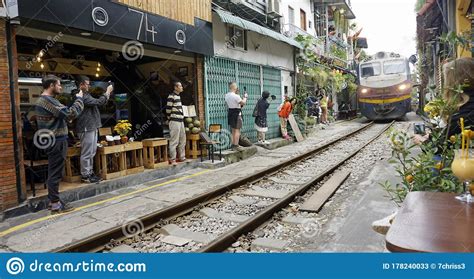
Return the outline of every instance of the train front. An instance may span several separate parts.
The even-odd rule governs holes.
[[[408,61],[400,58],[394,59],[382,59],[365,62],[360,65],[360,84],[358,88],[358,96],[359,106],[362,114],[370,120],[401,119],[405,114],[411,110],[411,101],[412,83],[410,79],[410,71]]]

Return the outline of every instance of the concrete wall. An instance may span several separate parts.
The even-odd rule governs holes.
[[[300,10],[305,11],[306,15],[306,24],[307,30],[305,31],[311,35],[316,36],[314,17],[312,13],[311,4],[311,0],[282,0],[280,6],[283,17],[281,20],[282,25],[284,25],[286,30],[288,29],[284,24],[290,23],[302,29],[300,17]],[[294,22],[289,22],[289,5],[294,9]],[[311,28],[309,28],[309,23],[311,20]]]
[[[292,82],[293,77],[291,76],[289,71],[283,71],[281,72],[282,78],[282,95],[281,93],[282,101],[285,93],[285,86],[287,86],[288,90],[288,96],[294,96],[295,94],[294,89],[295,91],[295,89]]]
[[[247,51],[234,49],[226,45],[226,39],[227,33],[226,31],[227,25],[222,22],[217,14],[213,12],[213,32],[214,50],[215,56],[228,58],[255,64],[273,67],[283,69],[290,71],[294,71],[294,55],[293,46],[289,45],[285,43],[257,33],[250,31],[247,32]]]
[[[472,1],[468,0],[456,0],[456,33],[458,34],[471,31],[471,20],[469,20],[466,16],[470,11],[469,12],[469,7]],[[469,49],[463,50],[461,46],[459,46],[458,49],[458,57],[471,57],[471,52]]]

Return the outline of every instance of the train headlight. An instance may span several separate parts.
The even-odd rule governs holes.
[[[369,92],[370,91],[366,88],[363,88],[361,91],[362,94],[365,94]]]
[[[398,88],[401,92],[402,91],[408,88],[409,87],[405,84],[400,85]]]

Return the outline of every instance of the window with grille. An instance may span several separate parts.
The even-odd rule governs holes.
[[[231,25],[229,26],[228,27],[227,33],[228,39],[228,46],[237,49],[243,50],[247,50],[247,35],[245,30],[236,26]]]

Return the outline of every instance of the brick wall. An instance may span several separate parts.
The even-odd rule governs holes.
[[[12,113],[9,84],[8,65],[8,59],[5,21],[0,18],[0,45],[5,46],[0,49],[0,211],[17,205],[18,201],[16,171],[15,172],[14,144],[13,140]],[[17,126],[18,136],[18,145],[22,148],[21,133],[21,121],[19,103],[19,94],[15,94]],[[13,80],[18,80],[17,74],[18,72],[17,62],[16,43],[13,39],[13,57],[10,57],[14,63],[13,70],[15,76]],[[20,162],[21,170],[20,174],[23,190],[23,194],[25,189],[25,179],[23,167],[23,161]],[[15,86],[15,92],[18,92],[18,84],[16,81]],[[23,158],[22,150],[19,150],[20,154],[20,158]],[[15,33],[12,33],[13,38]]]
[[[199,119],[202,124],[201,128],[202,127],[206,127],[205,118],[205,108],[204,87],[204,62],[202,57],[197,57],[196,60],[196,79],[197,83],[198,101],[197,99],[198,105],[198,113]]]

